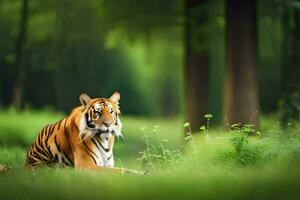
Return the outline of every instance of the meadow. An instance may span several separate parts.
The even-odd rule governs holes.
[[[85,198],[122,199],[258,199],[295,199],[299,195],[300,177],[300,127],[298,123],[290,123],[285,126],[281,126],[277,119],[276,115],[262,117],[261,122],[262,130],[254,136],[248,138],[248,133],[251,127],[246,126],[242,128],[232,127],[231,131],[225,131],[221,128],[213,127],[184,138],[183,131],[189,132],[189,125],[183,122],[180,118],[168,119],[153,119],[122,116],[124,140],[118,140],[115,146],[115,160],[117,166],[148,171],[145,176],[123,175],[85,171],[79,171],[69,168],[64,169],[44,168],[34,171],[27,171],[23,168],[27,148],[33,142],[36,135],[42,126],[56,121],[63,117],[63,113],[57,113],[50,110],[36,111],[24,111],[18,114],[12,110],[0,111],[0,163],[12,167],[6,172],[0,172],[0,199],[81,199]]]

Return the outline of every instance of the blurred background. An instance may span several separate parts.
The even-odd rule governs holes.
[[[159,199],[199,199],[200,195],[213,199],[299,199],[300,157],[300,0],[107,0],[0,0],[0,192],[4,199],[24,199],[47,198],[82,199],[88,196],[130,199],[153,199],[153,195],[160,195]],[[110,97],[115,90],[120,92],[124,142],[116,141],[114,152],[115,166],[151,171],[147,177],[117,176],[71,170],[49,169],[29,173],[23,169],[26,152],[43,126],[56,122],[69,114],[72,109],[80,104],[78,98],[81,93],[86,93],[93,97]],[[13,167],[8,173],[1,173],[6,165]],[[157,173],[162,176],[150,176]]]
[[[300,2],[296,0],[275,0],[247,1],[243,3],[233,0],[213,0],[209,1],[185,0],[121,0],[91,0],[87,1],[77,0],[0,0],[0,108],[12,107],[16,110],[49,108],[67,113],[79,103],[78,96],[84,92],[93,97],[109,97],[115,90],[121,93],[121,108],[124,114],[130,116],[181,118],[191,122],[194,130],[201,125],[204,113],[211,113],[214,117],[213,124],[250,121],[259,128],[258,113],[273,113],[283,108],[284,115],[281,119],[299,118],[300,97],[299,93],[300,49]]]

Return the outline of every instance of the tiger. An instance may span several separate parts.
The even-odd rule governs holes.
[[[116,137],[123,137],[121,132],[122,124],[119,117],[121,113],[119,105],[120,93],[114,92],[112,96],[107,99],[103,98],[92,98],[84,93],[79,96],[79,100],[81,105],[76,107],[71,111],[70,115],[53,124],[43,127],[37,136],[34,142],[30,147],[27,153],[25,164],[26,168],[35,168],[41,166],[53,166],[64,167],[68,166],[77,169],[87,169],[99,171],[106,171],[123,174],[126,173],[131,173],[141,175],[145,172],[123,168],[114,167],[114,163],[113,148]]]

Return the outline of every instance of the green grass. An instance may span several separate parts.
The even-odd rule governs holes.
[[[45,168],[34,171],[27,171],[23,169],[23,165],[27,149],[42,126],[57,121],[64,115],[45,110],[40,112],[35,111],[16,113],[12,111],[0,111],[0,163],[13,166],[8,172],[0,172],[0,199],[79,199],[88,198],[121,199],[269,199],[296,199],[300,194],[298,190],[300,183],[300,134],[298,124],[293,124],[283,130],[278,124],[274,116],[269,116],[262,118],[262,136],[253,138],[242,138],[240,132],[226,133],[220,129],[210,129],[208,134],[201,133],[192,137],[192,142],[189,138],[188,145],[184,147],[183,122],[179,119],[145,119],[122,116],[124,140],[117,141],[115,148],[116,165],[130,168],[151,171],[146,176],[120,175],[87,171],[80,171],[72,169],[59,169]],[[145,141],[145,134],[149,147],[147,152]],[[171,150],[179,149],[183,154]],[[143,155],[146,156],[141,160],[136,160]],[[180,159],[171,158],[177,155]],[[144,155],[139,153],[144,151]]]

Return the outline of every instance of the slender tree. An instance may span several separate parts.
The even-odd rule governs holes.
[[[292,120],[300,120],[300,57],[300,7],[296,5],[300,1],[294,0],[292,1],[285,2],[283,12],[283,42],[282,46],[283,51],[282,74],[282,79],[281,81],[283,97],[282,114],[282,119],[283,125],[285,125]]]
[[[207,27],[205,27],[207,20],[208,16],[207,1],[193,0],[186,0],[185,15],[186,19],[185,30],[185,92],[186,90],[185,98],[186,112],[187,116],[187,120],[191,125],[192,131],[196,131],[199,130],[200,125],[205,123],[203,119],[203,115],[208,112],[208,72],[209,60],[207,40]]]
[[[256,52],[257,48],[256,45],[257,41],[256,36],[256,0],[226,0],[226,21],[227,25],[226,36],[226,52],[227,62],[225,71],[224,112],[224,119],[226,124],[241,123],[241,124],[250,123],[254,125],[256,129],[259,129],[258,94],[256,75]]]
[[[24,47],[26,39],[26,35],[27,27],[29,7],[28,2],[30,0],[24,0],[22,1],[21,12],[20,21],[18,34],[16,39],[15,48],[15,52],[14,73],[14,77],[13,96],[13,106],[14,106],[16,110],[20,110],[22,101],[23,85],[24,80],[25,76],[25,71],[24,67],[23,58]]]

